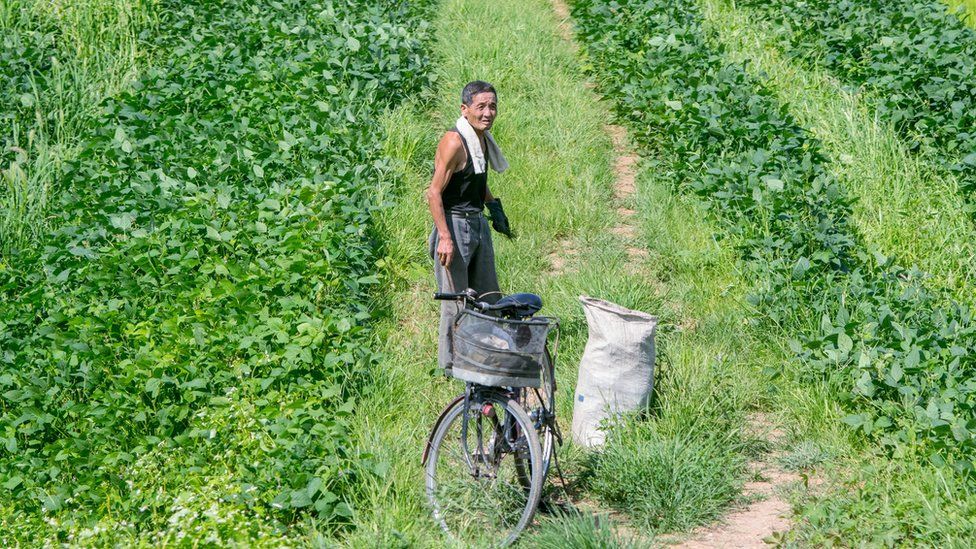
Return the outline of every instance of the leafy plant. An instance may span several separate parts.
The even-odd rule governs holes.
[[[804,371],[839,388],[838,396],[852,413],[844,421],[898,453],[911,445],[934,460],[967,475],[973,465],[976,421],[973,376],[976,339],[970,310],[923,286],[924,273],[896,265],[895,259],[865,250],[850,223],[851,200],[826,168],[827,161],[818,141],[796,123],[785,106],[741,65],[727,63],[723,48],[704,31],[694,2],[580,0],[573,5],[580,36],[587,44],[588,64],[621,119],[629,123],[638,142],[652,149],[667,151],[668,165],[679,188],[700,195],[738,246],[746,274],[757,281],[751,300],[761,327],[789,341]]]
[[[882,117],[891,121],[912,146],[936,149],[958,176],[961,189],[966,193],[970,212],[976,211],[972,203],[976,189],[976,96],[973,92],[973,83],[976,78],[976,33],[941,2],[928,0],[811,1],[775,0],[770,2],[747,0],[741,4],[758,10],[779,29],[784,43],[792,55],[823,66],[850,84],[871,91],[878,97],[877,110]]]
[[[0,275],[0,479],[9,502],[0,539],[7,544],[40,535],[67,540],[84,533],[109,540],[140,539],[147,542],[229,541],[288,535],[287,526],[310,514],[331,530],[352,519],[362,478],[385,474],[386,466],[349,443],[349,419],[375,357],[369,346],[370,301],[379,241],[371,228],[375,191],[385,175],[379,114],[429,82],[426,55],[428,3],[272,0],[243,4],[228,1],[160,2],[159,34],[145,37],[168,56],[124,91],[106,101],[83,149],[67,168],[51,231],[39,246],[14,253]]]

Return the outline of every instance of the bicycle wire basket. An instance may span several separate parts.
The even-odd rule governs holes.
[[[452,376],[457,379],[482,385],[502,387],[540,387],[543,361],[548,333],[554,322],[547,317],[537,317],[525,320],[506,319],[487,315],[468,309],[462,309],[454,320],[451,341],[451,348],[453,361]]]

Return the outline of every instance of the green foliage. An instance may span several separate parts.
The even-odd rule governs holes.
[[[784,535],[780,541],[789,546],[812,547],[861,545],[875,547],[969,547],[976,533],[976,499],[968,482],[910,458],[902,460],[876,460],[861,467],[841,484],[831,486],[829,490],[818,490],[796,502],[796,510],[803,518],[794,529]]]
[[[363,479],[387,474],[385,465],[349,443],[350,418],[376,356],[369,349],[369,304],[379,243],[370,226],[383,176],[381,113],[428,82],[425,43],[431,36],[425,19],[430,3],[264,0],[243,5],[231,1],[161,2],[159,32],[150,47],[169,53],[159,66],[146,72],[126,91],[106,101],[83,150],[67,169],[52,231],[38,247],[14,254],[0,273],[0,476],[6,500],[19,502],[2,519],[5,545],[32,532],[17,528],[47,516],[40,531],[66,539],[85,531],[113,539],[232,541],[286,533],[286,526],[311,513],[329,530],[352,519]]]
[[[747,0],[741,4],[757,8],[781,29],[785,41],[794,56],[821,64],[850,84],[876,92],[879,115],[892,122],[913,147],[936,147],[960,178],[960,187],[971,202],[976,192],[976,99],[972,84],[976,78],[976,33],[940,2],[929,0],[816,0],[799,2],[792,0]],[[970,203],[967,210],[976,212],[976,205]]]
[[[6,0],[0,10],[0,104],[4,107],[0,113],[0,255],[35,242],[49,224],[46,210],[50,197],[56,193],[63,176],[62,168],[79,150],[80,142],[97,118],[100,101],[120,90],[150,56],[148,40],[139,40],[139,36],[150,37],[155,31],[155,3],[151,0],[86,0],[54,3],[42,0]]]
[[[782,104],[740,65],[726,63],[723,48],[708,39],[692,1],[610,2],[584,0],[574,3],[580,36],[587,44],[591,66],[620,117],[630,123],[638,142],[669,152],[671,172],[681,188],[701,195],[738,245],[747,276],[758,281],[750,300],[764,329],[795,340],[791,346],[806,371],[834,385],[851,413],[846,421],[861,432],[873,436],[895,453],[916,444],[938,464],[950,463],[959,472],[970,472],[976,452],[976,384],[973,380],[976,327],[968,310],[923,287],[924,273],[899,267],[892,258],[865,252],[850,224],[851,201],[827,169],[820,143],[800,127]]]

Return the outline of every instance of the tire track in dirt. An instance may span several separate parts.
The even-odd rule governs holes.
[[[776,453],[770,453],[748,464],[754,480],[745,484],[742,495],[749,503],[730,512],[714,525],[696,529],[686,538],[673,542],[676,548],[759,548],[767,546],[766,538],[778,532],[789,530],[792,524],[789,518],[791,507],[783,494],[788,486],[798,481],[800,476],[784,471],[776,462]],[[614,164],[615,177],[613,191],[619,223],[610,230],[623,239],[631,270],[636,273],[649,254],[638,242],[639,234],[634,222],[635,211],[629,207],[635,197],[637,167],[640,159],[630,145],[626,129],[617,124],[607,124],[604,128],[612,141],[616,156]],[[768,440],[771,447],[777,447],[784,435],[762,414],[755,414],[749,420],[749,427],[758,438]],[[559,31],[562,37],[578,49],[572,30],[570,9],[564,0],[552,0],[553,9],[557,18]],[[552,257],[554,271],[562,271],[567,263],[560,254],[569,244],[561,241]],[[609,516],[622,523],[614,528],[634,539],[640,538],[624,518],[612,512]],[[598,507],[589,502],[584,507]],[[668,539],[659,539],[665,543],[669,543]]]

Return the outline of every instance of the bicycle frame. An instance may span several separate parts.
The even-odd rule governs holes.
[[[531,417],[537,430],[541,430],[543,426],[551,430],[558,443],[562,445],[562,438],[556,422],[554,404],[556,386],[555,374],[561,328],[558,318],[548,317],[554,324],[555,337],[552,352],[547,349],[550,370],[548,374],[552,380],[552,394],[546,395],[548,399],[543,399],[540,390],[545,391],[545,388],[520,388],[507,391],[501,388],[467,383],[465,393],[452,400],[440,413],[431,430],[425,445],[422,457],[422,465],[426,466],[428,460],[433,437],[449,411],[460,401],[464,401],[464,414],[462,428],[462,443],[465,453],[465,460],[470,468],[477,473],[472,457],[468,454],[467,431],[469,417],[470,401],[473,394],[491,393],[508,398],[517,397],[520,391],[534,391],[540,403],[552,402],[552,409],[547,409],[543,403],[543,417]],[[461,303],[461,308],[469,308],[478,311],[483,311],[471,290],[456,294],[444,294],[449,295]],[[481,448],[478,453],[484,455]],[[505,422],[511,422],[507,417]]]

